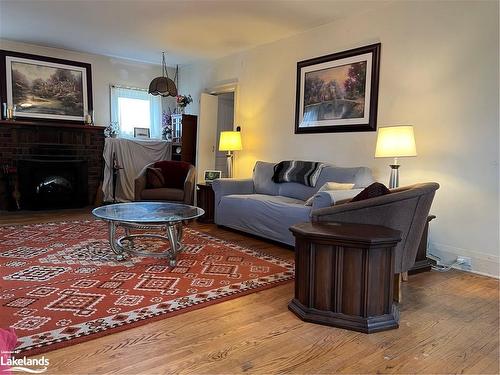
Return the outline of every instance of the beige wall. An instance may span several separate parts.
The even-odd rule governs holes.
[[[0,49],[46,56],[90,63],[92,67],[93,99],[95,115],[95,122],[99,125],[108,125],[110,121],[110,108],[109,85],[116,84],[134,87],[147,88],[151,80],[155,77],[161,75],[161,66],[157,65],[122,59],[53,48],[10,41],[4,39],[0,39]],[[169,102],[172,110],[175,108],[175,103]],[[169,74],[173,75],[174,71],[169,70]],[[161,55],[157,56],[160,60]]]
[[[498,171],[499,121],[498,66],[499,52],[498,1],[447,2],[401,1],[377,11],[361,13],[289,38],[210,62],[191,65],[181,68],[181,91],[194,95],[195,101],[189,110],[197,114],[199,94],[205,89],[236,80],[239,84],[237,123],[242,126],[244,150],[237,154],[235,173],[240,177],[250,176],[255,160],[310,159],[328,161],[343,166],[365,165],[372,168],[377,179],[387,184],[389,172],[389,160],[373,158],[376,136],[375,132],[302,135],[294,135],[294,120],[296,65],[298,61],[378,42],[382,42],[378,120],[378,125],[410,124],[415,126],[418,157],[401,159],[401,185],[434,180],[442,184],[431,210],[438,218],[431,224],[430,251],[448,261],[462,255],[473,257],[474,271],[498,276],[499,246],[499,175]]]

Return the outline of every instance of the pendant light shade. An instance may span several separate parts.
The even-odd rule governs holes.
[[[175,82],[168,77],[168,73],[166,65],[165,56],[165,52],[162,52],[162,76],[154,78],[151,82],[149,86],[148,93],[155,96],[159,95],[165,97],[171,96],[173,97],[177,96],[177,88]]]

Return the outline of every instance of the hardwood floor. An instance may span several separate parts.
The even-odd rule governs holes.
[[[44,354],[50,361],[49,374],[156,374],[179,373],[185,374],[280,373],[442,373],[499,373],[499,280],[454,270],[446,273],[430,272],[409,276],[409,282],[403,284],[404,301],[401,306],[400,329],[368,335],[302,322],[286,308],[293,295],[293,283],[252,294],[135,328]],[[192,224],[195,228],[221,238],[283,257],[293,258],[293,252],[289,249],[207,224]],[[88,210],[73,210],[64,212],[12,213],[0,212],[0,225],[77,219],[88,217]]]

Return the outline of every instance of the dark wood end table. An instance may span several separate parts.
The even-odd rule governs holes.
[[[197,186],[197,206],[203,209],[205,213],[202,217],[198,218],[198,221],[208,223],[214,223],[214,212],[215,198],[213,189],[211,184],[203,183],[198,183]]]
[[[295,297],[287,307],[304,321],[327,325],[367,333],[378,332],[399,327],[399,310],[393,299],[393,283],[395,259],[395,246],[402,239],[399,231],[380,226],[357,224],[333,223],[304,223],[295,225],[290,228],[296,238],[295,253]]]

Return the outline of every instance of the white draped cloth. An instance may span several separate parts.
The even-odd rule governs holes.
[[[166,141],[158,140],[144,140],[117,138],[106,138],[105,142],[103,155],[105,163],[104,177],[103,184],[104,201],[109,202],[113,202],[113,154],[115,154],[118,165],[124,169],[119,169],[116,185],[116,201],[125,202],[134,200],[134,183],[135,179],[143,168],[150,163],[163,160],[171,160],[171,143]]]

